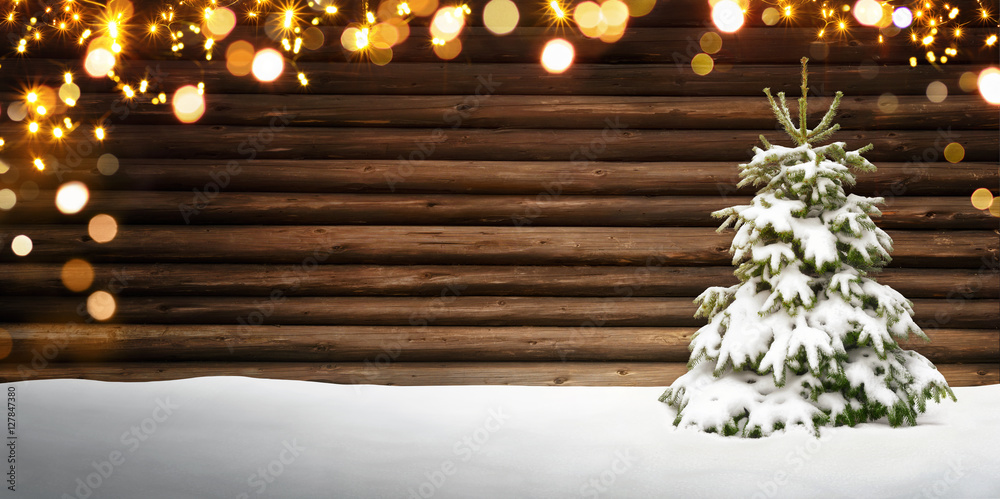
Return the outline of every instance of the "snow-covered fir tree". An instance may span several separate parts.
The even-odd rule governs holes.
[[[797,123],[793,122],[781,91],[775,100],[768,89],[763,89],[779,122],[794,141],[795,147],[772,145],[761,135],[764,150],[755,147],[753,160],[740,166],[741,186],[751,184],[760,188],[749,205],[735,206],[712,213],[725,220],[719,230],[732,226],[737,230],[730,249],[740,284],[730,287],[710,287],[697,298],[698,314],[710,320],[692,339],[689,372],[677,379],[659,399],[677,409],[676,425],[729,435],[760,437],[792,425],[802,425],[817,433],[823,425],[852,425],[886,417],[891,425],[915,424],[928,399],[955,398],[941,373],[921,354],[902,349],[897,342],[911,334],[928,339],[912,319],[912,304],[898,292],[868,277],[890,261],[891,238],[870,219],[882,213],[875,207],[884,199],[845,193],[844,186],[856,183],[851,169],[870,172],[876,168],[862,156],[872,145],[849,152],[842,141],[816,146],[840,128],[832,122],[843,93],[839,92],[817,128],[807,129],[807,59],[803,58],[802,84]]]

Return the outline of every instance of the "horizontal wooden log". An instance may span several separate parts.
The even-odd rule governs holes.
[[[111,363],[45,364],[38,368],[27,365],[0,364],[0,383],[36,379],[86,379],[121,382],[159,381],[208,376],[241,376],[272,379],[284,379],[345,384],[374,384],[412,386],[435,385],[527,385],[550,386],[667,386],[687,371],[684,363],[654,362],[513,362],[391,363],[384,366],[360,363],[175,362],[171,363]],[[1000,363],[977,364],[942,364],[937,366],[952,387],[1000,384]]]
[[[456,291],[468,296],[673,296],[694,297],[710,285],[728,286],[737,283],[732,267],[680,267],[648,266],[641,267],[539,266],[383,266],[323,265],[307,270],[295,265],[177,264],[94,264],[93,289],[103,289],[122,296],[269,296],[272,291],[279,290],[286,296],[435,296]],[[918,269],[891,268],[872,275],[878,281],[911,298],[985,299],[1000,297],[1000,274],[986,269],[979,270],[922,268]],[[62,264],[35,264],[14,263],[3,265],[0,275],[0,296],[40,296],[73,295],[61,281]]]
[[[0,218],[5,223],[61,223],[84,222],[99,213],[111,214],[121,224],[312,225],[466,225],[489,226],[649,226],[716,227],[721,222],[711,216],[712,212],[730,206],[749,203],[750,197],[690,197],[556,196],[546,193],[530,196],[490,195],[429,195],[407,196],[396,194],[221,193],[196,214],[179,208],[191,202],[192,194],[187,192],[94,191],[84,210],[75,215],[65,216],[55,209],[55,191],[44,191],[34,200],[20,202]],[[968,197],[899,197],[883,208],[883,216],[875,220],[881,228],[921,229],[991,229],[999,224],[986,210],[975,209]]]
[[[306,325],[436,326],[564,326],[585,329],[606,326],[680,327],[702,325],[706,320],[694,317],[697,307],[691,298],[635,297],[586,298],[505,296],[501,297],[466,296],[455,289],[436,297],[287,297],[277,290],[267,297],[118,297],[112,322],[160,324]],[[995,300],[952,300],[914,299],[914,320],[928,328],[995,328],[1000,322],[1000,311]],[[87,298],[54,297],[43,299],[32,297],[6,297],[0,304],[0,317],[17,322],[93,321],[80,306]]]
[[[717,70],[703,76],[694,73],[688,64],[574,64],[573,70],[560,74],[548,74],[540,64],[460,63],[409,63],[395,61],[384,66],[336,62],[297,62],[297,68],[309,76],[308,91],[303,89],[295,71],[286,71],[275,82],[263,83],[249,77],[236,78],[230,74],[221,58],[212,61],[170,60],[155,61],[122,59],[115,71],[133,78],[148,77],[151,90],[143,97],[105,109],[112,119],[133,118],[139,105],[144,111],[155,92],[171,90],[197,81],[205,83],[208,93],[294,93],[365,95],[528,95],[745,96],[760,97],[764,87],[796,97],[800,91],[800,68],[797,63],[781,65],[739,64],[725,72]],[[880,66],[875,74],[870,66],[811,61],[810,66],[810,90],[817,95],[831,95],[839,89],[849,96],[892,94],[925,96],[927,85],[940,80],[947,85],[951,96],[963,94],[955,78],[946,78],[939,68],[928,64]],[[26,81],[58,87],[62,82],[67,65],[78,65],[80,59],[48,60],[31,57],[4,61],[0,81],[15,89]],[[118,92],[109,79],[77,78],[76,82],[84,92]],[[949,74],[977,73],[990,65],[984,64],[947,64]]]
[[[840,64],[868,61],[905,65],[910,57],[919,53],[908,36],[885,37],[881,44],[874,29],[866,36],[848,40],[830,37],[818,40],[816,29],[795,27],[767,28],[744,27],[733,34],[721,33],[722,49],[713,56],[717,63],[756,63],[797,64],[803,55],[812,55],[814,60]],[[575,49],[574,60],[584,63],[622,64],[627,63],[651,63],[689,65],[690,58],[701,52],[697,42],[708,29],[701,27],[673,27],[653,28],[629,27],[619,41],[611,44],[585,37],[576,30],[567,30],[559,35],[573,44]],[[546,43],[555,36],[549,27],[520,27],[504,37],[498,37],[484,27],[466,27],[459,35],[463,49],[454,62],[475,63],[537,63]],[[295,58],[301,61],[358,61],[358,55],[344,49],[339,41],[345,26],[316,26],[329,42],[314,50],[302,50]],[[398,62],[436,62],[440,59],[427,43],[414,37],[392,48],[392,60]],[[82,57],[85,52],[75,39],[50,39],[49,43],[33,48],[32,57],[62,58],[72,54]],[[145,59],[175,59],[179,54],[171,53],[171,40],[162,40],[158,43],[129,44],[128,51],[133,57]],[[993,63],[997,57],[996,46],[964,51],[953,60],[963,63]],[[203,37],[196,36],[179,53],[181,57],[204,61]],[[238,26],[229,35],[228,40],[264,38],[264,27]],[[963,34],[970,39],[981,40],[993,33],[989,28],[966,26]],[[222,46],[229,44],[222,42],[218,53],[224,54]]]
[[[33,251],[26,257],[17,257],[8,249],[0,253],[0,261],[62,262],[71,257],[84,258],[97,262],[142,262],[289,263],[311,267],[317,263],[538,265],[728,265],[732,261],[728,252],[733,233],[718,233],[709,228],[603,228],[380,226],[120,226],[116,238],[106,244],[92,241],[83,226],[49,225],[0,226],[0,236],[7,241],[21,233],[33,239]],[[894,239],[893,267],[993,268],[998,254],[998,239],[995,231],[886,231]]]
[[[739,169],[736,162],[589,162],[439,161],[403,162],[396,160],[263,160],[230,162],[214,160],[120,159],[119,172],[109,177],[98,173],[95,153],[92,158],[76,163],[61,157],[62,163],[49,167],[40,175],[28,160],[7,162],[12,168],[3,179],[15,182],[14,174],[33,180],[43,188],[55,189],[61,181],[81,180],[93,189],[156,190],[179,190],[191,193],[186,205],[195,210],[203,210],[218,197],[217,191],[241,191],[315,193],[351,192],[368,193],[526,194],[531,196],[560,194],[721,196],[754,194],[753,187],[737,188]],[[857,194],[881,196],[889,200],[908,195],[969,196],[976,187],[994,188],[1000,181],[995,162],[936,163],[944,156],[942,151],[930,150],[925,161],[919,158],[911,163],[878,162],[876,172],[859,174],[853,190]]]
[[[608,128],[601,130],[507,129],[320,128],[282,127],[281,120],[275,117],[274,126],[261,127],[184,125],[166,126],[121,125],[114,128],[97,150],[126,158],[227,159],[241,161],[261,159],[388,159],[403,164],[425,160],[564,161],[586,164],[597,161],[749,161],[761,134],[778,144],[791,144],[784,132],[769,130],[649,130],[631,129],[626,122],[610,117]],[[995,131],[973,130],[874,130],[836,132],[831,139],[845,142],[851,150],[871,143],[875,148],[864,155],[871,161],[907,161],[927,156],[937,161],[947,143],[957,142],[965,147],[965,161],[994,161],[999,140]],[[26,147],[24,153],[44,157],[47,165],[60,164],[82,141],[93,150],[88,138],[81,135],[56,149],[50,145]],[[0,124],[0,134],[14,136],[23,132],[23,125]]]
[[[212,360],[278,362],[368,362],[531,361],[627,361],[686,362],[690,355],[688,347],[696,327],[608,327],[583,329],[560,327],[460,327],[286,326],[174,325],[18,324],[0,324],[0,330],[8,334],[13,346],[5,362],[31,362],[36,355],[50,362],[207,361]],[[916,350],[936,363],[994,362],[1000,355],[1000,333],[995,330],[961,329],[934,329],[927,332],[931,342],[916,338],[902,344],[903,348]],[[51,355],[54,346],[58,348],[58,355]]]
[[[268,126],[275,116],[286,118],[292,126],[519,128],[542,129],[604,129],[613,118],[633,129],[767,129],[776,127],[774,115],[764,95],[749,97],[528,96],[520,95],[467,96],[405,96],[393,95],[371,96],[363,99],[347,95],[286,94],[272,95],[221,94],[212,92],[206,95],[206,113],[197,123],[203,125]],[[922,96],[897,96],[898,105],[891,108],[880,108],[878,96],[848,96],[842,100],[836,120],[844,130],[905,129],[997,129],[999,118],[979,95],[954,95],[937,104]],[[107,116],[107,110],[121,105],[121,94],[82,94],[72,114],[75,121],[95,122]],[[138,104],[122,122],[134,124],[177,124],[173,108],[165,105]],[[810,123],[818,123],[829,107],[832,97],[810,98]],[[0,100],[12,101],[22,98],[20,94],[0,93]]]

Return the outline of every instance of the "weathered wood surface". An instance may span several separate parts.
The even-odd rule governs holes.
[[[739,64],[726,71],[716,70],[703,77],[693,73],[688,63],[694,52],[681,64],[574,64],[572,71],[555,75],[547,73],[537,62],[516,64],[478,62],[474,64],[437,62],[413,63],[394,61],[385,66],[338,62],[298,62],[296,66],[310,78],[308,89],[303,89],[294,71],[287,71],[272,83],[261,83],[250,77],[233,78],[220,57],[212,61],[142,60],[131,59],[122,61],[123,67],[149,75],[153,90],[171,89],[197,81],[205,83],[210,93],[255,93],[374,95],[529,95],[746,96],[762,98],[762,89],[769,86],[773,92],[784,91],[791,97],[798,97],[801,71],[797,64]],[[935,80],[946,83],[952,96],[963,94],[954,79],[946,78],[939,68],[928,64],[879,66],[876,73],[874,64],[832,64],[813,60],[810,64],[810,89],[814,94],[828,96],[841,89],[848,97],[884,94],[926,96],[926,87]],[[67,61],[49,61],[31,57],[23,60],[6,60],[0,73],[0,81],[14,88],[26,78],[57,87],[61,84]],[[136,109],[146,111],[152,109],[148,94],[145,98],[106,109],[113,119],[134,119]],[[114,85],[106,79],[77,78],[76,82],[84,92],[114,92]],[[947,64],[949,73],[978,72],[990,65],[990,61],[977,64]]]
[[[594,161],[748,161],[761,134],[779,144],[787,144],[785,132],[773,130],[631,130],[625,122],[609,117],[612,123],[604,130],[507,129],[320,128],[282,127],[281,119],[274,118],[274,126],[260,127],[211,125],[179,125],[171,126],[117,125],[103,142],[103,150],[125,158],[196,158],[250,161],[258,159],[400,159],[405,160],[565,161],[583,163]],[[933,152],[933,160],[939,160],[943,149],[949,142],[958,141],[965,147],[965,160],[972,162],[995,160],[998,141],[997,132],[982,130],[884,130],[856,131],[835,132],[831,140],[844,141],[849,149],[857,149],[871,143],[875,148],[864,155],[871,161],[908,161]],[[23,125],[2,124],[0,134],[12,135],[23,130]],[[71,150],[77,143],[70,139],[62,151]],[[67,152],[50,151],[56,161]]]
[[[630,129],[767,129],[775,127],[775,120],[764,95],[748,97],[716,97],[554,96],[496,95],[479,97],[466,95],[437,96],[383,95],[361,98],[351,95],[286,94],[263,94],[255,95],[208,93],[206,97],[207,113],[197,122],[202,125],[268,126],[276,115],[295,127],[339,126],[452,128],[604,129],[610,120],[618,120]],[[895,108],[880,108],[878,96],[845,96],[836,119],[844,130],[970,129],[985,130],[996,129],[1000,119],[993,109],[983,105],[980,95],[953,95],[938,104],[922,96],[898,96]],[[82,94],[72,114],[77,121],[95,122],[105,117],[109,109],[123,106],[121,94],[95,94]],[[132,124],[177,124],[172,106],[143,104],[121,121]],[[829,107],[832,96],[810,98],[810,122],[818,122]],[[20,94],[0,93],[0,101],[12,101],[20,98]]]
[[[0,328],[13,340],[13,350],[4,362],[30,362],[36,354],[52,362],[175,361],[358,362],[390,359],[395,362],[508,361],[629,361],[686,362],[690,354],[688,347],[696,327],[612,327],[590,328],[567,327],[403,326],[249,326],[188,324],[180,325],[106,325],[102,324],[0,323]],[[936,363],[994,362],[1000,357],[1000,333],[994,329],[927,329],[930,342],[914,337],[900,346],[918,351]],[[58,349],[58,355],[52,355],[53,347]]]
[[[99,152],[93,152],[88,159],[59,157],[61,164],[48,167],[44,175],[34,174],[32,178],[43,188],[55,188],[61,181],[78,180],[87,183],[93,189],[199,191],[186,202],[193,207],[212,204],[219,194],[215,191],[240,191],[318,193],[347,192],[370,193],[442,193],[555,195],[559,194],[721,196],[754,194],[753,187],[737,188],[738,164],[748,161],[752,156],[729,162],[704,162],[510,161],[433,161],[411,162],[397,160],[235,160],[235,164],[224,160],[121,159],[118,173],[109,177],[100,174],[95,166]],[[917,158],[907,158],[907,162],[877,162],[877,171],[859,175],[853,193],[886,197],[891,202],[893,198],[912,195],[945,196],[968,196],[978,186],[993,186],[1000,183],[996,162],[963,162],[956,164],[943,162],[943,143],[940,149],[930,149]],[[21,160],[26,169],[31,160]]]
[[[0,226],[0,237],[11,238],[18,234],[28,234],[35,247],[27,257],[19,257],[7,252],[0,254],[0,261],[64,261],[70,257],[87,258],[97,262],[142,262],[288,263],[311,266],[317,263],[545,265],[730,265],[731,232],[719,233],[710,228],[513,227],[381,226],[121,226],[115,239],[107,243],[96,243],[87,235],[85,227],[69,225]],[[894,241],[891,266],[913,267],[974,268],[991,265],[997,258],[1000,241],[994,231],[886,231]]]
[[[195,216],[179,207],[192,202],[191,192],[96,191],[92,193],[86,208],[76,215],[66,216],[54,209],[55,191],[44,191],[34,200],[20,202],[0,218],[5,223],[84,223],[98,213],[110,214],[121,224],[310,225],[403,225],[552,226],[605,226],[614,227],[647,226],[701,227],[718,226],[721,221],[710,216],[712,212],[730,206],[749,203],[750,197],[554,196],[548,193],[528,196],[498,195],[448,195],[253,193],[220,192]],[[987,211],[974,208],[968,197],[901,197],[882,207],[883,216],[876,220],[881,228],[920,229],[992,229],[999,224]]]
[[[811,54],[816,61],[843,64],[869,61],[906,64],[909,57],[918,53],[907,35],[884,38],[884,43],[878,43],[877,34],[850,40],[829,39],[817,41],[817,29],[796,27],[768,28],[745,27],[732,34],[722,33],[722,49],[712,56],[717,63],[776,64],[797,65],[802,56]],[[708,29],[701,27],[668,27],[654,28],[630,27],[619,41],[610,44],[583,36],[576,30],[568,30],[558,35],[574,44],[576,61],[583,63],[623,64],[648,63],[688,65],[691,57],[700,52],[698,40]],[[483,27],[466,27],[461,34],[462,52],[454,61],[461,63],[514,63],[537,62],[546,43],[556,36],[548,27],[521,27],[505,37],[498,37]],[[345,50],[339,42],[343,26],[318,26],[328,41],[316,50],[300,52],[295,59],[302,61],[359,61],[357,55]],[[392,48],[394,62],[436,62],[441,59],[417,36]],[[33,57],[50,58],[63,58],[70,54],[84,54],[75,38],[63,41],[55,40],[33,50]],[[133,44],[127,48],[134,58],[170,59],[178,56],[171,52],[170,42],[164,41],[159,44]],[[998,49],[991,47],[976,51],[966,50],[955,61],[962,63],[993,63]],[[264,30],[253,26],[237,26],[229,35],[229,40],[257,38],[264,34]],[[194,60],[204,60],[203,44],[189,43],[180,53],[182,57]],[[964,36],[977,40],[984,39],[996,30],[967,25]],[[823,47],[822,51],[810,50],[812,45]],[[145,26],[136,26],[141,33]]]
[[[667,386],[687,371],[685,363],[655,362],[505,362],[398,363],[378,364],[374,363],[238,362],[167,362],[161,363],[84,363],[64,364],[40,363],[38,369],[29,364],[0,364],[0,381],[19,381],[25,379],[73,378],[124,382],[133,381],[157,381],[207,376],[239,376],[351,384],[378,384],[411,386],[428,385],[529,385],[552,386]],[[937,366],[951,386],[977,386],[1000,383],[1000,363],[942,364]]]
[[[584,328],[621,326],[676,327],[702,325],[705,319],[694,317],[697,307],[690,298],[656,297],[529,297],[508,296],[496,297],[466,296],[454,289],[436,297],[286,297],[281,290],[275,290],[266,297],[121,297],[116,300],[115,316],[110,321],[118,323],[191,324],[234,324],[418,326],[428,324],[444,326],[480,325],[485,326],[560,326]],[[995,328],[1000,322],[1000,310],[994,300],[967,300],[913,299],[914,319],[923,328]],[[85,297],[54,297],[46,298],[11,296],[0,302],[0,317],[17,322],[66,321],[80,322],[93,320],[86,314]]]
[[[106,289],[123,296],[268,296],[277,288],[286,296],[438,296],[457,291],[467,296],[662,296],[695,297],[710,285],[728,286],[738,282],[730,266],[713,267],[521,266],[460,266],[456,265],[390,266],[322,265],[307,270],[297,265],[181,264],[113,264],[94,264],[94,289]],[[985,269],[889,268],[871,276],[879,282],[889,286],[910,298],[985,299],[1000,297],[1000,273]],[[0,296],[40,296],[71,295],[61,280],[62,264],[17,264],[6,264],[0,276]]]

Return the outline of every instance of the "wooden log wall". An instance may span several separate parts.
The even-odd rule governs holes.
[[[909,297],[932,343],[907,343],[936,363],[954,387],[1000,382],[1000,285],[997,218],[972,206],[969,195],[979,187],[998,188],[998,112],[959,86],[959,77],[996,63],[996,47],[967,48],[945,65],[907,64],[922,52],[901,36],[876,44],[871,33],[819,43],[810,28],[762,27],[753,8],[746,28],[724,39],[713,73],[697,76],[689,65],[710,17],[703,2],[660,2],[650,15],[635,19],[621,41],[612,45],[564,33],[578,48],[574,66],[563,75],[548,75],[536,60],[551,31],[536,26],[536,6],[519,0],[524,26],[503,39],[488,34],[474,15],[459,59],[440,63],[415,34],[384,68],[348,60],[336,44],[342,27],[325,27],[327,45],[300,58],[296,68],[310,75],[309,89],[301,89],[292,70],[270,85],[229,75],[223,61],[193,63],[153,50],[135,50],[127,66],[153,75],[156,92],[204,81],[208,111],[197,124],[180,125],[168,106],[149,104],[149,95],[125,104],[106,80],[77,79],[84,91],[74,112],[81,122],[108,121],[108,139],[46,152],[46,172],[32,171],[27,146],[4,149],[3,186],[20,193],[16,207],[0,214],[0,351],[11,348],[0,364],[0,381],[69,377],[108,380],[158,380],[210,375],[238,375],[345,383],[426,384],[667,385],[684,372],[690,338],[699,325],[692,299],[707,286],[735,283],[728,253],[732,232],[718,234],[709,212],[749,200],[753,190],[736,187],[738,163],[747,161],[759,134],[784,145],[761,88],[798,95],[800,56],[810,56],[811,120],[816,122],[837,89],[845,92],[835,137],[854,149],[872,142],[877,173],[861,174],[853,192],[887,197],[880,224],[895,240],[893,263],[876,277]],[[10,101],[22,81],[57,84],[66,68],[79,68],[82,57],[67,46],[2,63],[0,101]],[[92,197],[81,214],[62,215],[52,206],[56,187],[73,179],[88,184]],[[93,265],[94,283],[84,291],[70,292],[60,278],[64,264],[75,257]],[[118,308],[111,320],[99,321],[86,314],[86,296],[100,289],[113,295]],[[86,224],[95,214],[109,214],[119,222],[117,237],[103,244],[89,238]],[[30,236],[35,248],[25,258],[12,254],[9,240],[18,233]],[[965,147],[962,162],[946,162],[942,148],[954,141]],[[925,89],[936,80],[948,86],[947,99],[930,102]],[[107,152],[119,161],[114,175],[101,174],[96,161]],[[253,26],[240,26],[229,39],[266,40]],[[0,121],[0,136],[15,137],[23,125]]]

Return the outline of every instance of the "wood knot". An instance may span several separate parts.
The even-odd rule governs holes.
[[[617,370],[616,373],[621,376],[625,376],[629,374],[629,371],[626,369],[619,369],[621,370]]]
[[[563,384],[567,381],[566,378],[560,377],[558,377],[553,380],[554,384],[558,385],[562,385]]]

